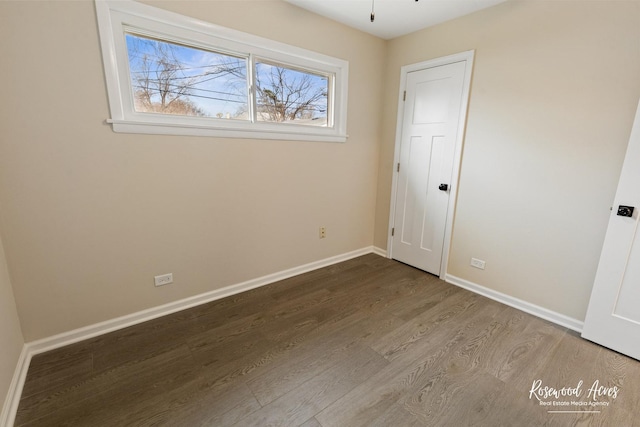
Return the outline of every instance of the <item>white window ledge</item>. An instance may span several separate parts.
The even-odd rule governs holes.
[[[120,133],[147,134],[155,134],[214,137],[254,139],[283,140],[315,141],[322,142],[346,142],[348,135],[324,135],[304,132],[305,129],[288,130],[286,133],[275,129],[261,129],[255,128],[243,130],[192,124],[175,124],[144,122],[139,122],[128,120],[123,120],[107,119],[106,123],[112,125],[114,131]],[[284,126],[295,126],[293,125],[281,125]]]

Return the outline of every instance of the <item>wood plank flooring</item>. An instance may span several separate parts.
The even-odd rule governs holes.
[[[17,414],[15,426],[351,426],[640,426],[640,363],[582,339],[574,332],[448,284],[435,277],[405,265],[371,254],[33,357]],[[547,398],[551,401],[591,401],[586,396],[592,384],[618,388],[617,398],[599,397],[609,406],[587,407],[542,406],[530,392],[534,381],[540,379],[545,387],[576,387],[581,380],[582,397]],[[549,410],[596,410],[600,413],[549,413]]]

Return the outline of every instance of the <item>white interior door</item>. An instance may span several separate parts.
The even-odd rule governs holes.
[[[632,357],[640,360],[640,231],[638,226],[640,210],[640,104],[636,115],[607,231],[582,334],[585,338]],[[631,210],[624,207],[635,207],[630,216],[623,216]]]
[[[467,62],[462,61],[415,71],[408,72],[406,78],[404,109],[401,125],[400,147],[398,159],[392,234],[392,258],[440,276],[451,191],[457,140],[460,122]]]

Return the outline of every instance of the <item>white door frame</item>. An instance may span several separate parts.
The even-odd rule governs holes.
[[[401,67],[401,72],[398,99],[398,110],[395,141],[391,199],[388,229],[387,258],[393,258],[391,232],[395,222],[395,206],[397,194],[397,185],[398,173],[396,167],[400,158],[400,149],[402,134],[402,126],[405,108],[403,99],[408,73],[444,65],[460,62],[466,62],[465,72],[460,110],[459,123],[456,134],[454,162],[450,186],[450,192],[448,204],[442,257],[440,273],[440,278],[444,279],[447,272],[450,245],[451,241],[453,220],[457,198],[457,193],[464,136],[465,132],[474,54],[474,50],[451,55]]]

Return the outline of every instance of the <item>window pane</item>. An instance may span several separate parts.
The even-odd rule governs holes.
[[[300,124],[327,127],[327,113],[329,86],[329,80],[327,76],[312,73],[263,62],[264,63],[256,63],[256,75],[257,91],[256,95],[257,111],[257,121],[263,121]]]
[[[245,120],[249,120],[246,76],[248,62],[244,59],[131,34],[126,34],[126,38],[131,82],[134,94],[134,107],[137,112],[143,112]]]

